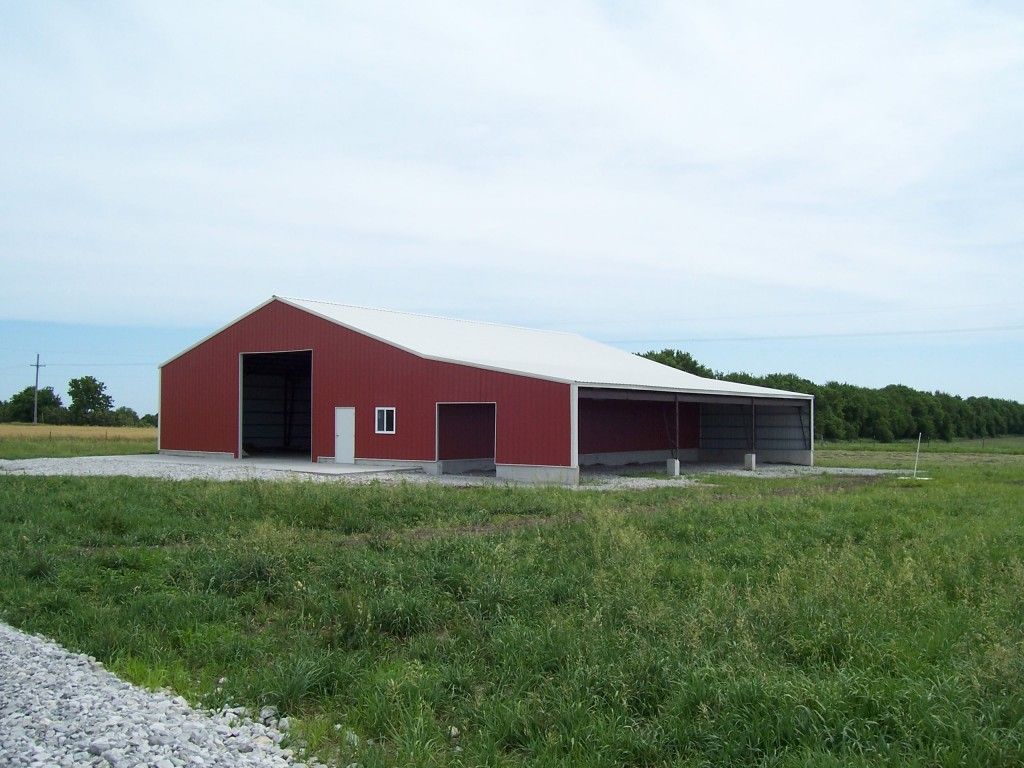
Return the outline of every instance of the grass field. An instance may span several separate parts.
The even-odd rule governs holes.
[[[33,424],[0,423],[0,459],[22,459],[42,457],[60,457],[94,455],[112,455],[156,453],[157,428],[143,427],[109,427]]]
[[[1024,436],[1011,435],[992,438],[976,439],[958,439],[948,442],[938,440],[921,442],[921,454],[941,454],[958,453],[981,454],[1024,454]],[[870,440],[857,440],[822,443],[816,443],[816,449],[826,451],[835,449],[848,451],[893,452],[914,453],[917,449],[917,440],[903,440],[890,443],[882,443]]]
[[[957,453],[933,456],[933,481],[915,483],[894,478],[812,477],[782,480],[714,476],[701,486],[626,494],[553,489],[186,482],[115,478],[0,477],[0,617],[101,658],[120,674],[145,685],[173,687],[200,705],[273,703],[301,721],[295,736],[338,765],[389,766],[1022,765],[1024,751],[1024,456],[1001,454],[994,463],[971,464]]]
[[[1007,436],[982,440],[956,440],[951,442],[935,441],[921,444],[920,469],[926,473],[939,467],[1017,464],[1019,457],[1024,456],[1024,436]],[[866,467],[911,470],[914,465],[914,454],[917,449],[917,441],[902,441],[891,443],[880,443],[873,441],[846,441],[815,445],[815,460],[817,465],[827,467]]]

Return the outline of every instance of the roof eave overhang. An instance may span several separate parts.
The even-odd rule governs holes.
[[[580,387],[599,389],[690,395],[734,398],[775,399],[783,400],[790,399],[813,400],[814,396],[809,394],[783,391],[774,391],[754,392],[719,390],[695,388],[679,388],[625,384],[617,384],[598,382],[581,382],[574,382]]]

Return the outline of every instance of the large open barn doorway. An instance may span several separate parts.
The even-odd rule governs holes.
[[[460,473],[474,471],[486,472],[495,470],[496,403],[438,403],[437,408],[437,456],[440,473]]]
[[[311,459],[311,389],[312,351],[307,351],[241,354],[241,425],[240,430],[241,456],[273,456]]]
[[[671,457],[686,461],[695,461],[697,444],[697,406],[692,403],[679,402],[678,397],[670,393],[640,393],[581,390],[578,402],[578,461],[581,466],[603,465],[614,466],[663,462]]]

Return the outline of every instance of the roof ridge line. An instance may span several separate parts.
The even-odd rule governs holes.
[[[432,314],[387,308],[376,307],[317,299],[283,296],[274,294],[271,298],[286,301],[305,302],[378,312],[442,320],[453,322],[494,327],[509,328],[517,330],[548,334],[555,334],[585,338],[577,332],[544,329],[527,326],[481,320],[475,320]]]

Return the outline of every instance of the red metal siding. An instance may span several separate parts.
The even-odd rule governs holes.
[[[675,436],[675,406],[673,402],[659,401],[583,399],[579,400],[579,450],[580,454],[671,449]],[[696,448],[698,441],[698,409],[696,405],[679,403],[679,448]]]
[[[161,375],[161,448],[171,450],[221,451],[238,455],[238,425],[239,353],[312,349],[313,401],[313,457],[334,455],[334,407],[356,407],[356,454],[357,458],[431,461],[435,459],[435,409],[437,401],[497,402],[497,463],[570,466],[570,387],[564,384],[423,359],[275,300],[163,367]],[[374,407],[396,406],[396,435],[376,435],[374,429]]]
[[[491,404],[449,404],[438,406],[438,459],[476,459],[493,458],[495,451],[495,406]]]

